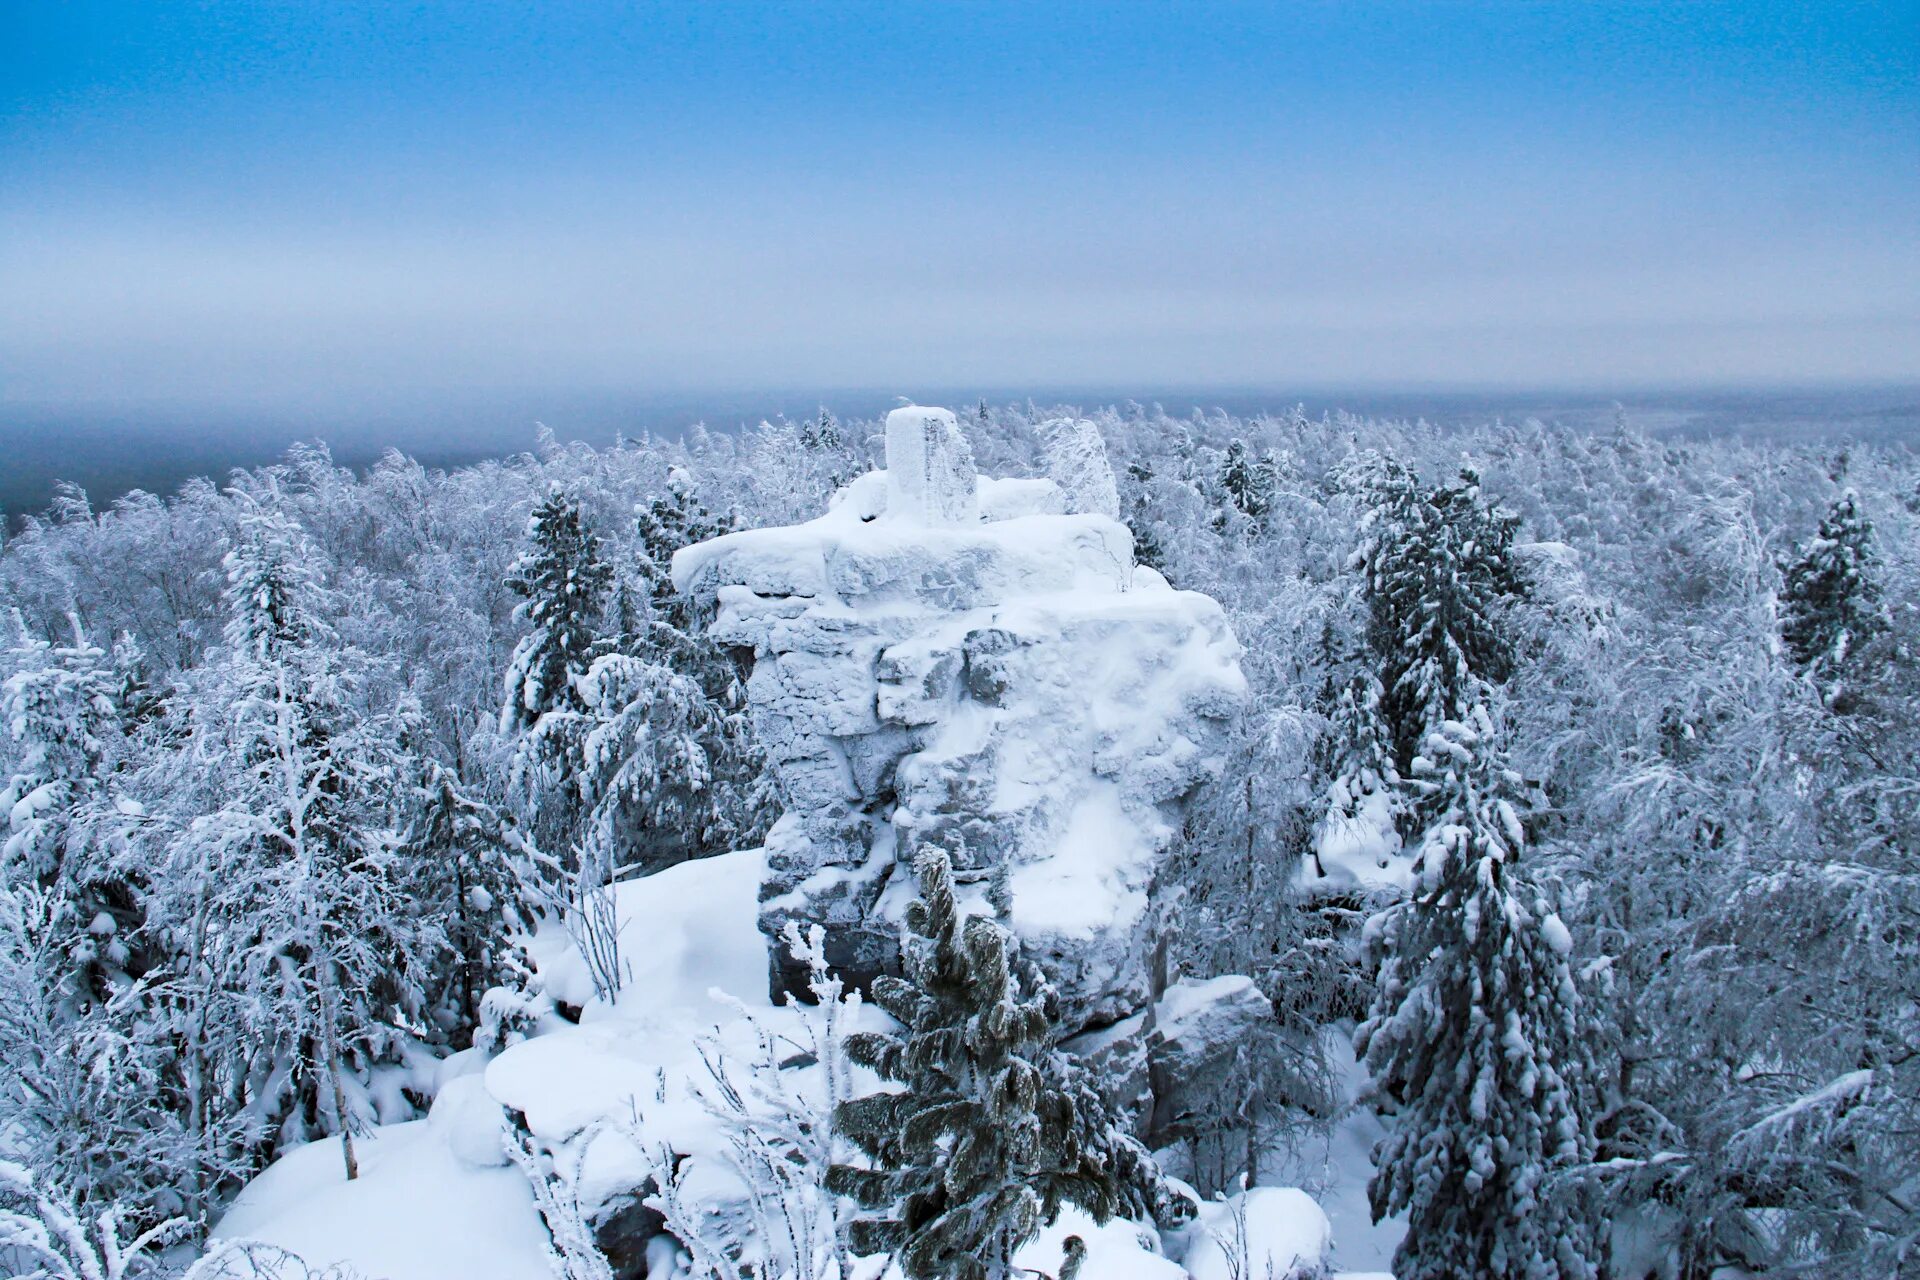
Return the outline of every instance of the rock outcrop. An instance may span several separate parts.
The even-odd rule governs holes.
[[[1144,1137],[1152,1146],[1163,1146],[1219,1123],[1220,1116],[1208,1112],[1236,1094],[1235,1075],[1244,1077],[1247,1067],[1242,1056],[1255,1037],[1274,1026],[1274,1008],[1249,976],[1227,975],[1209,980],[1176,982],[1156,1003],[1146,1041],[1153,1112]]]
[[[1237,645],[1215,601],[1170,588],[1156,572],[1134,564],[1130,531],[1106,513],[1076,512],[1051,480],[977,478],[963,433],[945,409],[897,409],[887,420],[888,469],[853,481],[822,517],[798,526],[739,532],[688,548],[674,558],[679,589],[717,602],[714,637],[754,652],[748,699],[789,806],[768,839],[760,925],[771,942],[789,919],[826,926],[830,960],[856,983],[896,968],[900,919],[913,887],[904,865],[921,843],[948,849],[960,881],[1004,916],[1059,987],[1070,1026],[1103,1026],[1143,1008],[1157,992],[1155,888],[1186,797],[1216,766],[1221,729],[1244,695]],[[803,977],[770,945],[775,991],[799,989]]]

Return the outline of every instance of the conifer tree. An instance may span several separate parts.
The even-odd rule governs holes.
[[[482,1001],[490,988],[516,985],[528,968],[518,940],[533,924],[541,860],[517,830],[512,818],[471,795],[451,771],[435,761],[424,763],[417,811],[398,856],[407,873],[415,912],[435,926],[430,935],[440,945],[423,978],[423,1004],[433,1025],[453,1052],[469,1047],[482,1023]]]
[[[1430,732],[1414,764],[1416,785],[1430,793],[1440,813],[1420,850],[1415,897],[1386,914],[1377,945],[1384,954],[1370,1017],[1356,1032],[1356,1048],[1380,1089],[1400,1104],[1390,1132],[1376,1150],[1370,1194],[1375,1218],[1405,1212],[1410,1225],[1392,1267],[1400,1280],[1444,1280],[1467,1275],[1494,1280],[1592,1280],[1600,1254],[1590,1218],[1553,1184],[1555,1173],[1590,1157],[1592,1144],[1583,1109],[1594,1071],[1568,957],[1571,944],[1566,928],[1515,864],[1525,842],[1515,796],[1518,779],[1504,765],[1485,706],[1476,704],[1464,720],[1445,722]]]
[[[838,421],[832,413],[822,405],[817,416],[807,421],[801,428],[800,440],[804,448],[816,452],[838,453],[844,446],[844,438]]]
[[[904,977],[876,979],[873,998],[904,1026],[901,1035],[869,1033],[849,1037],[848,1055],[904,1089],[856,1098],[837,1109],[841,1132],[871,1161],[872,1168],[835,1165],[828,1185],[874,1213],[853,1223],[852,1242],[859,1252],[892,1251],[910,1280],[1006,1280],[1014,1252],[1071,1203],[1100,1219],[1150,1212],[1159,1176],[1144,1148],[1112,1129],[1090,1091],[1067,1082],[1051,1042],[1056,997],[1036,968],[1018,957],[1012,937],[992,919],[963,912],[954,898],[950,864],[944,852],[927,846],[914,861],[921,897],[909,907]]]
[[[700,500],[694,479],[685,469],[675,467],[670,471],[667,490],[636,509],[639,574],[649,593],[655,620],[685,634],[697,630],[698,615],[695,603],[677,591],[671,580],[671,563],[674,553],[685,547],[732,531],[736,523],[730,515],[716,515]]]
[[[1255,456],[1244,441],[1236,438],[1230,441],[1225,451],[1218,477],[1219,488],[1239,513],[1258,526],[1271,513],[1279,481],[1271,458]]]
[[[119,736],[117,682],[102,650],[87,641],[75,622],[72,642],[57,646],[21,634],[9,658],[13,673],[0,683],[0,724],[13,765],[4,788],[0,788],[0,816],[6,823],[4,843],[0,843],[0,870],[51,885],[62,877],[80,805],[101,787],[112,743]]]
[[[145,912],[145,883],[137,869],[119,866],[99,828],[111,804],[113,776],[127,757],[129,722],[126,681],[116,666],[72,621],[73,639],[55,646],[25,636],[8,656],[16,669],[0,686],[0,724],[13,765],[0,796],[0,881],[42,890],[48,945],[68,962],[57,986],[60,1005],[77,1018],[106,1002],[148,967],[151,958],[136,940]]]
[[[164,709],[164,696],[154,685],[147,655],[135,636],[127,631],[117,640],[109,657],[116,683],[115,698],[118,705],[123,733],[130,734],[157,719]]]
[[[660,663],[618,654],[599,659],[581,685],[588,707],[581,747],[582,797],[590,808],[580,838],[598,854],[608,871],[636,864],[651,870],[749,845],[760,833],[758,753],[748,736],[745,715],[720,709],[693,680]]]
[[[696,604],[675,589],[670,574],[672,555],[684,547],[731,531],[732,518],[717,516],[700,501],[690,475],[675,468],[667,491],[638,510],[637,578],[645,598],[630,598],[632,613],[612,653],[600,658],[576,685],[583,712],[579,739],[581,796],[589,811],[580,834],[607,872],[634,864],[656,868],[749,845],[764,832],[761,756],[750,730],[743,685],[733,658],[701,632],[704,621]]]
[[[1878,597],[1871,521],[1858,510],[1858,497],[1850,488],[1828,508],[1816,531],[1784,568],[1785,580],[1781,595],[1781,635],[1791,657],[1802,669],[1817,677],[1834,678],[1861,642],[1876,630],[1880,622],[1873,609]]]
[[[557,488],[535,507],[528,524],[528,546],[509,572],[507,587],[524,599],[515,612],[531,626],[510,657],[501,722],[503,729],[531,728],[543,714],[558,708],[579,710],[575,683],[601,650],[598,627],[612,573],[600,556],[600,539],[585,527],[579,503]]]
[[[1384,851],[1398,848],[1397,832],[1406,813],[1405,788],[1386,739],[1387,729],[1380,711],[1382,692],[1378,681],[1366,674],[1353,677],[1335,696],[1328,739],[1326,807],[1320,821],[1318,835],[1338,834],[1350,840],[1367,840]],[[1328,874],[1325,866],[1315,866],[1316,875]]]
[[[1134,537],[1134,553],[1136,562],[1165,574],[1168,568],[1166,551],[1149,486],[1154,479],[1154,473],[1147,463],[1137,460],[1128,464],[1127,471],[1129,496],[1126,507],[1126,522]]]
[[[1404,772],[1425,735],[1444,721],[1463,721],[1479,699],[1479,684],[1505,681],[1515,662],[1514,643],[1498,614],[1501,601],[1521,593],[1521,579],[1509,553],[1518,519],[1484,502],[1477,473],[1464,467],[1455,481],[1422,496],[1410,472],[1393,461],[1381,461],[1365,484],[1370,504],[1362,523],[1365,540],[1355,558],[1369,609],[1367,639],[1379,665],[1380,704],[1397,764]]]
[[[731,515],[716,515],[700,501],[692,476],[677,467],[670,473],[668,493],[653,498],[636,512],[636,531],[638,539],[637,574],[647,596],[641,626],[621,637],[619,652],[665,666],[696,681],[717,715],[731,715],[745,708],[745,695],[735,663],[722,648],[701,634],[705,619],[698,603],[676,590],[671,578],[671,558],[682,548],[732,532],[736,524]]]

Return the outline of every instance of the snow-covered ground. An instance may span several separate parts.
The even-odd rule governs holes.
[[[1352,1272],[1349,1280],[1359,1280],[1362,1273],[1385,1274],[1406,1228],[1403,1218],[1393,1217],[1373,1223],[1366,1186],[1372,1174],[1372,1148],[1384,1135],[1385,1127],[1373,1110],[1354,1102],[1367,1081],[1365,1068],[1354,1059],[1350,1039],[1342,1032],[1330,1032],[1327,1038],[1328,1056],[1341,1078],[1349,1107],[1325,1138],[1306,1141],[1292,1157],[1263,1167],[1263,1175],[1272,1181],[1293,1182],[1311,1191],[1331,1223],[1333,1263]]]
[[[219,1238],[252,1238],[290,1249],[317,1267],[339,1263],[381,1280],[541,1280],[550,1275],[545,1228],[524,1174],[506,1158],[503,1105],[522,1111],[533,1134],[556,1146],[589,1134],[579,1165],[583,1201],[623,1190],[644,1174],[648,1157],[619,1129],[590,1133],[597,1123],[641,1116],[645,1134],[698,1157],[714,1143],[710,1119],[685,1091],[700,1069],[696,1043],[706,1033],[745,1053],[749,1015],[765,1023],[792,1014],[766,1001],[766,951],[755,921],[762,854],[753,849],[675,868],[617,886],[622,953],[631,975],[615,1002],[595,1001],[583,962],[558,930],[542,935],[536,949],[544,974],[566,998],[583,997],[580,1024],[558,1023],[502,1053],[476,1075],[477,1062],[454,1062],[429,1120],[381,1127],[357,1140],[361,1177],[347,1183],[338,1142],[328,1140],[290,1152],[249,1185],[217,1228]],[[1391,1250],[1396,1231],[1365,1226],[1366,1123],[1352,1120],[1338,1131],[1326,1159],[1325,1213],[1302,1191],[1264,1186],[1253,1190],[1242,1215],[1233,1201],[1208,1205],[1199,1223],[1162,1241],[1136,1224],[1117,1222],[1098,1228],[1071,1211],[1027,1248],[1021,1261],[1053,1274],[1066,1235],[1079,1234],[1090,1248],[1083,1275],[1108,1280],[1227,1280],[1233,1273],[1225,1256],[1242,1237],[1286,1267],[1327,1253],[1347,1266],[1376,1267]]]
[[[218,1226],[217,1237],[258,1239],[293,1251],[315,1268],[344,1263],[366,1277],[388,1280],[472,1280],[476,1277],[531,1280],[547,1277],[546,1235],[526,1179],[512,1166],[478,1168],[461,1160],[428,1120],[381,1127],[356,1142],[362,1176],[346,1182],[338,1142],[324,1141],[299,1148],[276,1162],[247,1187]]]

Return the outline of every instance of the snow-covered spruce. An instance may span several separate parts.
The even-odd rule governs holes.
[[[509,658],[501,716],[503,727],[532,728],[545,713],[564,706],[578,709],[575,685],[601,647],[599,624],[613,576],[601,553],[600,539],[586,527],[579,502],[556,487],[534,508],[527,525],[527,548],[513,566],[507,585],[524,600],[514,611],[530,628]]]
[[[1486,712],[1477,706],[1466,721],[1446,721],[1429,734],[1413,766],[1438,815],[1420,850],[1414,897],[1375,921],[1382,960],[1372,1014],[1356,1034],[1356,1046],[1381,1091],[1398,1105],[1389,1134],[1378,1150],[1371,1193],[1375,1215],[1407,1212],[1410,1227],[1393,1263],[1398,1280],[1441,1280],[1466,1274],[1497,1280],[1592,1280],[1602,1257],[1590,1209],[1555,1179],[1587,1159],[1592,1149],[1586,1103],[1592,1085],[1591,1030],[1584,1023],[1569,961],[1570,933],[1515,864],[1525,843],[1513,783]]]
[[[926,845],[914,860],[920,896],[909,906],[904,978],[876,978],[873,999],[903,1025],[901,1033],[863,1033],[848,1039],[849,1055],[900,1087],[848,1101],[835,1121],[868,1162],[835,1166],[828,1185],[876,1212],[853,1223],[853,1246],[862,1253],[892,1252],[910,1280],[1008,1280],[1016,1251],[1071,1204],[1103,1222],[1115,1216],[1141,1217],[1172,1203],[1147,1152],[1106,1120],[1089,1090],[1074,1087],[1053,1048],[1055,1001],[1043,975],[1020,957],[1014,939],[995,920],[965,912],[955,901],[951,867],[943,851]]]
[[[1353,481],[1368,503],[1361,525],[1365,540],[1351,561],[1362,576],[1368,611],[1367,640],[1379,664],[1379,714],[1402,774],[1435,725],[1466,719],[1478,696],[1478,684],[1505,681],[1517,660],[1513,638],[1498,616],[1503,602],[1521,592],[1522,584],[1509,552],[1519,518],[1484,501],[1478,474],[1468,467],[1452,482],[1425,492],[1404,464],[1375,457],[1353,467]]]
[[[1857,494],[1849,490],[1831,504],[1814,533],[1785,566],[1781,602],[1781,635],[1795,662],[1827,687],[1830,701],[1841,691],[1850,658],[1883,624],[1876,607],[1878,596],[1872,522],[1860,512]]]

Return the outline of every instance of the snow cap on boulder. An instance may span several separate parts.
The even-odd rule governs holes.
[[[971,448],[951,410],[907,405],[888,413],[885,434],[887,466],[887,518],[899,522],[933,526],[970,523],[978,518],[977,477]]]

